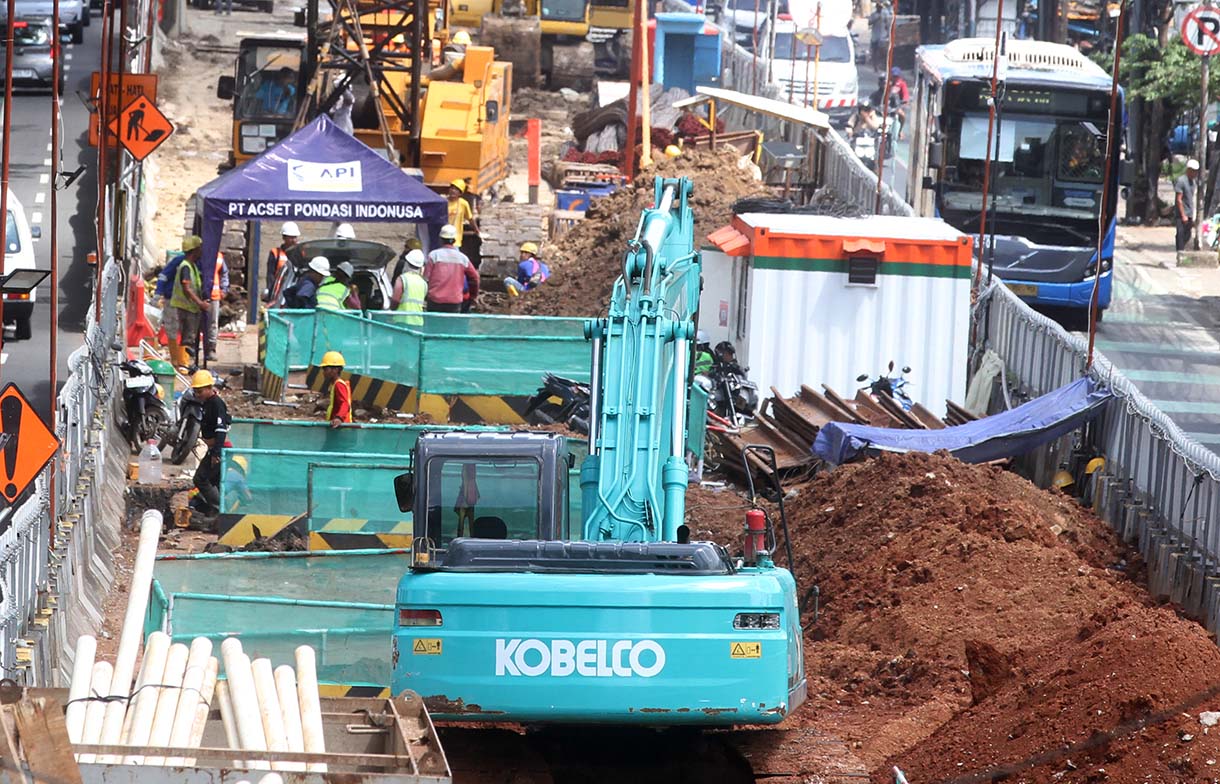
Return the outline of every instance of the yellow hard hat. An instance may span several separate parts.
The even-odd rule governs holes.
[[[451,181],[450,184],[451,186],[457,188],[460,192],[465,192],[467,188],[467,185],[464,179],[458,178]]]
[[[466,31],[462,30],[456,33],[451,40],[452,43],[456,45],[461,45],[468,46],[472,44],[472,40],[469,34]]]
[[[1066,469],[1059,469],[1053,477],[1052,484],[1056,487],[1062,489],[1074,485],[1074,478]]]
[[[671,144],[671,145],[666,146],[664,152],[666,156],[673,158],[679,157],[681,154],[681,149],[676,145]]]
[[[323,368],[330,367],[342,367],[346,365],[345,360],[341,353],[337,351],[332,350],[324,353],[319,366]]]
[[[238,455],[233,457],[232,458],[232,462],[241,468],[244,473],[248,473],[249,467],[248,459],[244,456]]]
[[[533,242],[525,242],[520,247],[520,252],[524,253],[537,254],[539,250],[539,248],[537,244]]]
[[[202,239],[197,235],[189,235],[182,241],[182,251],[189,252],[202,246]]]
[[[1095,457],[1086,464],[1085,471],[1085,475],[1091,475],[1100,470],[1104,470],[1106,465],[1105,457]]]
[[[205,369],[199,369],[191,376],[191,385],[192,389],[199,389],[214,386],[215,382],[213,374],[209,371]]]

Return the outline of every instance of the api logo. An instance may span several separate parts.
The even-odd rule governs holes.
[[[287,169],[288,189],[292,191],[337,192],[358,192],[363,191],[361,162],[357,160],[353,161],[328,163],[304,161],[289,159]]]
[[[666,663],[665,650],[654,640],[629,641],[589,640],[576,641],[561,639],[552,640],[548,643],[537,639],[496,639],[496,676],[535,677],[547,674],[557,678],[575,675],[583,677],[634,677],[651,678],[661,673]]]

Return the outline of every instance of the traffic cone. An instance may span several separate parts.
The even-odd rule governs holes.
[[[129,283],[129,301],[127,313],[126,346],[131,347],[138,346],[142,340],[153,338],[155,335],[145,315],[145,298],[144,281],[138,276],[133,276]]]

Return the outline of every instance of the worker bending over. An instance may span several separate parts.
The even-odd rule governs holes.
[[[311,259],[302,278],[284,291],[285,307],[292,309],[314,309],[318,307],[318,289],[325,279],[329,277],[331,272],[329,261],[325,256],[316,256]]]
[[[326,417],[332,428],[336,428],[343,424],[352,422],[351,390],[349,382],[341,376],[345,363],[344,357],[337,351],[326,351],[320,364],[325,381],[329,384],[329,402],[326,412]]]
[[[316,299],[318,310],[341,310],[345,308],[359,310],[361,306],[359,295],[352,281],[354,274],[354,269],[350,262],[344,261],[335,266],[333,270],[333,276],[323,282],[318,288]]]

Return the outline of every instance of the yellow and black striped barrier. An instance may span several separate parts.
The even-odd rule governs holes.
[[[376,685],[359,685],[324,683],[318,683],[318,689],[320,697],[383,698],[391,697],[390,688]]]
[[[413,541],[413,528],[410,520],[393,519],[315,518],[311,527],[305,515],[233,514],[222,514],[219,519],[218,543],[235,548],[241,547],[259,538],[270,538],[283,533],[290,527],[297,537],[307,540],[308,551],[372,549],[410,549]]]
[[[356,373],[346,371],[342,374],[351,384],[353,403],[369,407],[373,406],[405,413],[426,415],[436,424],[459,424],[464,425],[493,424],[516,425],[525,423],[525,414],[531,395],[440,395],[420,392],[416,388]],[[307,384],[313,391],[324,392],[327,386],[320,367],[312,366],[307,370]]]

